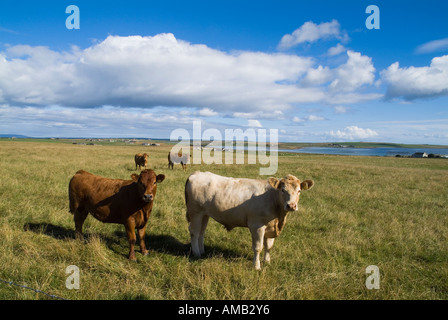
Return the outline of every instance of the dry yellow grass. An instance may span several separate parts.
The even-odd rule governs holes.
[[[199,260],[190,259],[188,226],[185,219],[184,184],[188,175],[195,170],[211,171],[222,175],[259,178],[257,165],[192,165],[184,173],[178,164],[173,170],[168,170],[166,157],[170,146],[151,147],[110,145],[98,146],[74,145],[67,143],[0,141],[0,279],[22,284],[70,299],[448,299],[448,161],[441,159],[410,159],[281,154],[277,178],[290,173],[302,178],[315,179],[315,188],[302,195],[300,211],[290,217],[284,231],[273,247],[271,264],[258,272],[252,269],[250,233],[245,229],[235,229],[229,233],[218,223],[210,221],[205,240],[206,256]],[[127,242],[122,225],[101,224],[90,216],[83,227],[88,239],[84,242],[75,240],[73,217],[68,212],[67,182],[79,168],[107,177],[126,179],[135,171],[134,153],[149,152],[149,168],[166,175],[166,180],[159,187],[147,232],[148,257],[137,254],[137,263],[126,260]],[[0,299],[48,299],[47,296],[0,282]],[[380,290],[367,290],[365,269],[369,265],[378,265],[381,276]],[[67,290],[65,268],[74,264],[80,268],[80,290]]]

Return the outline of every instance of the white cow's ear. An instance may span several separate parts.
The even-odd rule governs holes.
[[[280,184],[280,180],[276,178],[271,177],[271,178],[268,179],[268,183],[274,188],[278,188],[279,184]]]
[[[314,185],[314,181],[312,180],[306,180],[301,183],[301,190],[307,190],[311,189]]]

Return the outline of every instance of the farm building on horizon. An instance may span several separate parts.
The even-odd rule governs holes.
[[[427,158],[428,156],[429,155],[425,152],[416,152],[411,156],[414,158]]]

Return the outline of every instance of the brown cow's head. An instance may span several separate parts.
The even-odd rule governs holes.
[[[157,183],[161,182],[165,179],[165,175],[161,174],[157,175],[153,170],[149,169],[144,169],[146,170],[141,171],[140,175],[135,174],[135,173],[131,175],[132,180],[133,180],[137,183],[137,187],[139,195],[144,202],[150,202],[154,199],[156,192],[157,187]]]
[[[271,186],[279,191],[280,195],[280,200],[284,207],[284,211],[297,211],[300,194],[302,190],[308,190],[312,188],[314,184],[314,180],[306,180],[302,182],[294,176],[289,175],[286,177],[281,179],[273,178],[269,178],[268,182]]]

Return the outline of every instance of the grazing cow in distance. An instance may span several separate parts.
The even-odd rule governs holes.
[[[273,178],[262,180],[224,177],[208,172],[201,172],[197,171],[188,177],[185,187],[185,197],[187,210],[186,214],[191,238],[191,246],[194,256],[199,257],[204,253],[204,234],[210,216],[223,225],[229,231],[235,227],[248,227],[252,235],[253,261],[255,269],[260,270],[260,261],[259,256],[265,244],[265,252],[264,259],[268,264],[270,260],[270,251],[276,238],[284,228],[287,216],[290,212],[298,210],[298,202],[301,191],[311,189],[315,183],[311,180],[306,180],[302,182],[294,176],[290,175],[281,179]]]
[[[189,162],[189,158],[190,158],[189,154],[182,154],[180,155],[176,153],[173,153],[169,152],[168,157],[168,168],[174,169],[174,164],[181,164],[184,171],[186,170],[187,164]]]
[[[137,170],[137,165],[140,171],[142,166],[143,167],[146,169],[148,161],[148,154],[146,153],[142,154],[138,153],[139,154],[135,154],[135,158],[134,156],[136,168],[135,170]]]
[[[134,174],[131,175],[132,180],[110,179],[94,175],[83,170],[79,170],[71,179],[69,185],[69,198],[70,212],[74,215],[74,219],[77,238],[82,238],[82,226],[89,213],[102,222],[123,224],[125,228],[130,247],[129,256],[129,260],[136,260],[134,249],[136,241],[135,229],[137,229],[139,235],[141,254],[146,255],[149,253],[145,246],[144,238],[147,223],[152,210],[157,188],[157,184],[163,181],[165,177],[162,173],[158,175],[152,170],[145,170],[141,171],[140,175]]]

